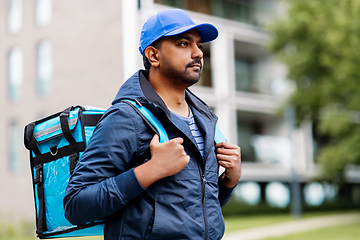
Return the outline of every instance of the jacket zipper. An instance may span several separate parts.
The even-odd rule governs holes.
[[[208,240],[208,226],[206,210],[206,206],[205,201],[206,203],[205,192],[205,186],[207,182],[206,178],[205,177],[205,165],[204,163],[204,170],[202,170],[200,161],[196,161],[198,162],[198,168],[201,181],[202,195],[202,207],[204,219],[205,231],[205,240]],[[212,148],[212,144],[214,144],[215,138],[216,125],[215,123],[214,130],[213,140],[209,149],[207,153],[206,158],[204,159],[207,159]],[[170,122],[172,122],[171,119]],[[176,127],[174,124],[173,125]],[[206,161],[206,160],[205,161],[206,164]]]
[[[205,193],[205,186],[207,182],[206,178],[205,177],[204,170],[203,174],[200,165],[198,165],[199,172],[201,179],[202,198],[202,207],[204,220],[205,230],[205,238],[203,239],[207,240],[208,238],[208,226],[206,210]]]
[[[203,171],[199,163],[198,164],[199,173],[201,178],[202,197],[202,207],[204,219],[205,229],[205,240],[208,240],[208,225],[207,218],[206,209],[205,186],[207,182],[207,181],[205,177],[205,168],[206,162],[205,160],[204,169]],[[212,143],[207,154],[205,159],[207,159],[212,148],[212,144],[214,144],[214,141],[212,141]],[[214,130],[214,134],[215,136],[215,132]]]

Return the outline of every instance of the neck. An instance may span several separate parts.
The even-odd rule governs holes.
[[[153,87],[157,93],[162,99],[165,103],[168,109],[173,112],[181,116],[188,117],[189,115],[189,107],[185,99],[185,91],[188,86],[176,86],[171,79],[166,79],[160,75],[159,75],[151,71],[149,73],[149,82]]]

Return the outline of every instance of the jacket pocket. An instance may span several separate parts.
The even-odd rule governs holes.
[[[154,208],[155,208],[153,226],[148,239],[166,239],[179,240],[188,239],[195,240],[203,238],[204,220],[201,209],[201,193],[191,188],[196,185],[197,180],[180,180],[178,181],[167,181],[162,183],[167,187],[163,186],[158,190]]]
[[[154,223],[155,213],[155,206],[153,209],[153,212],[149,220],[149,222],[147,226],[147,228],[145,232],[145,235],[146,239],[149,239],[149,237],[152,231]]]
[[[206,202],[207,206],[207,210],[209,227],[209,239],[214,240],[221,239],[225,231],[225,225],[223,215],[222,215],[220,203],[218,197],[218,190],[217,183],[208,182],[207,187],[207,191],[212,194],[208,194],[207,197]]]
[[[179,218],[173,213],[169,212],[169,209],[165,205],[155,202],[155,209],[153,226],[150,234],[148,238],[150,240],[159,240],[161,239],[166,240],[170,239],[174,240],[179,239],[190,239],[186,236],[188,235],[186,229],[186,223],[182,222],[180,218]]]
[[[123,239],[146,239],[146,235],[151,231],[153,223],[154,213],[154,200],[144,195],[141,197],[136,198],[129,203],[126,208],[126,212],[124,215],[124,219],[122,225],[122,235]]]

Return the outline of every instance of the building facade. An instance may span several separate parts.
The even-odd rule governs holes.
[[[107,108],[123,82],[142,66],[142,58],[138,51],[138,43],[141,26],[147,19],[158,11],[173,7],[184,8],[196,23],[209,22],[216,26],[220,33],[218,39],[204,46],[205,67],[199,84],[190,89],[211,106],[220,118],[218,125],[230,142],[236,143],[242,148],[243,170],[241,182],[289,182],[295,174],[300,181],[306,182],[317,173],[313,158],[312,131],[311,122],[306,122],[298,129],[291,129],[291,115],[275,114],[283,102],[293,89],[291,82],[286,80],[287,68],[266,52],[266,45],[270,37],[264,26],[273,19],[286,13],[285,7],[275,0],[201,0],[197,1],[155,0],[76,0],[3,0],[0,5],[0,57],[0,104],[2,111],[0,122],[0,191],[4,194],[0,201],[0,217],[19,219],[34,219],[33,196],[28,153],[23,144],[23,130],[25,125],[33,121],[62,110],[72,105],[81,105]]]

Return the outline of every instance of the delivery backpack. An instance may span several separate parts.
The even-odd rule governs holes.
[[[92,135],[96,125],[106,110],[90,107],[77,106],[68,108],[60,112],[31,123],[26,126],[24,132],[24,142],[26,147],[30,153],[30,162],[33,185],[34,198],[36,215],[36,231],[37,235],[40,239],[53,238],[86,236],[103,235],[104,220],[91,221],[80,225],[72,225],[65,217],[65,211],[63,207],[63,200],[70,177],[74,170]],[[166,132],[159,120],[146,108],[136,101],[122,100],[134,108],[147,124],[155,133],[159,134],[160,142],[164,142],[169,140]],[[216,126],[215,142],[227,141]]]

